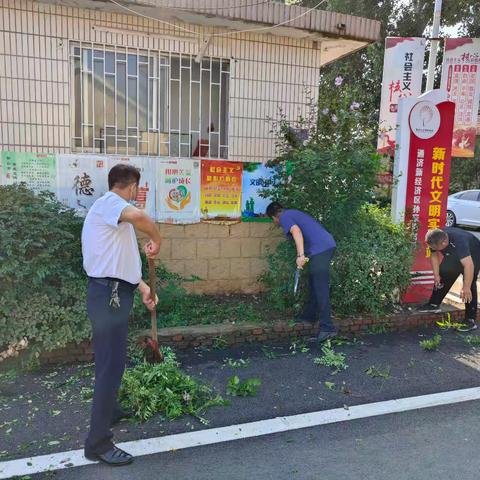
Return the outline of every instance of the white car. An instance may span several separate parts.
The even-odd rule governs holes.
[[[457,225],[480,227],[480,190],[465,190],[449,196],[448,200],[446,222],[446,227],[451,227]]]

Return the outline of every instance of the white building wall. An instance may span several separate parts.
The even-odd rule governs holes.
[[[198,54],[198,44],[191,35],[151,20],[136,16],[104,11],[83,9],[32,2],[28,0],[0,0],[0,149],[4,150],[67,153],[71,151],[71,104],[69,49],[69,41],[85,41],[105,44],[193,54]],[[289,120],[294,120],[300,115],[306,115],[306,88],[316,97],[320,62],[320,50],[314,42],[270,35],[248,33],[226,37],[216,37],[207,51],[207,55],[231,59],[229,146],[229,159],[239,161],[265,161],[274,157],[274,140],[268,118],[278,118],[280,106]],[[183,25],[200,34],[211,33],[211,29],[193,25]],[[135,31],[132,33],[98,31],[94,26]],[[138,35],[139,30],[151,35]]]

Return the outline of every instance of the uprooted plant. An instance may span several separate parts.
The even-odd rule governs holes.
[[[201,383],[183,372],[174,354],[170,350],[163,363],[157,364],[140,363],[125,372],[120,389],[120,400],[123,406],[132,411],[137,419],[141,421],[146,421],[155,415],[160,414],[169,420],[188,414],[200,419],[205,411],[212,406],[229,404],[220,395],[216,394],[210,386]]]
[[[346,356],[344,353],[336,352],[333,348],[329,339],[322,347],[322,351],[323,355],[314,359],[314,365],[321,365],[329,367],[333,369],[333,373],[335,374],[342,370],[348,369],[348,365],[346,363]]]

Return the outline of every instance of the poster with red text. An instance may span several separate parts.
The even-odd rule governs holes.
[[[379,125],[379,132],[377,150],[380,153],[393,156],[395,150],[396,130],[398,105],[400,98],[417,97],[421,92],[422,77],[425,48],[425,39],[408,37],[407,38],[387,37],[385,47]]]
[[[446,217],[452,145],[453,123],[455,104],[446,100],[446,91],[434,90],[416,99],[405,100],[399,111],[401,124],[398,153],[395,158],[395,175],[399,180],[392,201],[392,211],[395,220],[411,223],[417,246],[411,271],[412,277],[411,285],[403,299],[408,303],[419,303],[427,301],[431,294],[433,286],[433,274],[430,261],[430,252],[424,240],[427,230],[444,227]]]
[[[480,38],[446,38],[445,43],[444,57],[442,71],[441,88],[448,92],[448,99],[455,103],[455,120],[452,144],[452,156],[459,157],[473,158],[475,151],[475,143],[477,131],[477,121],[479,109],[480,93]]]
[[[218,223],[226,223],[237,222],[241,220],[242,180],[243,164],[239,162],[220,161],[210,160],[201,160],[201,210],[202,220]]]

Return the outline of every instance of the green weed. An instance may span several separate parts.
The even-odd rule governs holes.
[[[419,342],[420,345],[424,350],[429,351],[433,351],[437,349],[441,342],[442,338],[440,334],[435,334],[435,336],[431,339],[427,339]]]
[[[212,346],[214,349],[221,350],[226,348],[227,346],[227,342],[222,336],[218,336],[213,339],[213,343]]]
[[[364,332],[365,334],[370,335],[384,334],[389,332],[391,329],[391,325],[387,323],[381,323],[383,324],[378,324],[372,325],[365,329]]]
[[[447,312],[447,317],[445,320],[436,322],[439,327],[443,330],[459,330],[457,329],[463,326],[463,324],[462,323],[456,322],[452,322],[451,319],[451,314]]]
[[[346,355],[343,353],[338,353],[333,350],[331,343],[329,339],[322,347],[323,356],[314,358],[314,365],[321,365],[329,367],[333,369],[333,373],[335,374],[342,370],[344,370],[349,367],[346,363]]]
[[[365,373],[373,378],[382,378],[386,380],[390,378],[391,367],[387,366],[383,368],[379,368],[375,366],[370,366],[369,368],[365,370]]]
[[[303,339],[296,337],[292,339],[289,349],[291,354],[291,355],[295,355],[299,353],[307,353],[311,350],[306,345],[304,339]]]
[[[464,337],[465,342],[470,345],[473,346],[480,346],[480,336],[468,335]]]
[[[261,347],[262,352],[265,357],[269,359],[274,359],[278,358],[278,354],[270,347],[264,345],[264,346]]]
[[[224,359],[224,366],[226,366],[232,368],[245,368],[249,366],[250,364],[250,359],[243,359],[241,358],[237,360],[235,360],[231,358],[228,358]]]
[[[228,381],[226,390],[228,395],[245,397],[248,396],[255,396],[258,388],[261,384],[261,380],[257,378],[252,378],[248,379],[244,382],[241,382],[239,376],[232,376]]]

